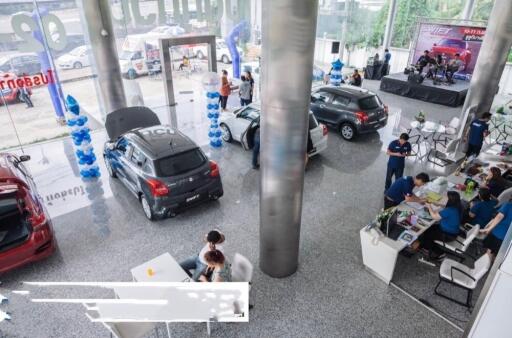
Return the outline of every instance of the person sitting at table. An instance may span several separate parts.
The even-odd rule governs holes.
[[[471,202],[470,206],[468,223],[474,225],[478,225],[482,228],[490,222],[494,216],[495,212],[495,208],[497,204],[497,201],[491,198],[491,194],[489,188],[480,188],[478,198]]]
[[[411,151],[411,145],[408,141],[410,136],[406,133],[402,133],[397,141],[396,139],[390,143],[387,150],[387,154],[389,157],[387,168],[385,186],[386,191],[391,185],[393,176],[394,176],[396,180],[402,177],[405,165],[405,157],[410,155]]]
[[[418,173],[415,178],[411,176],[402,177],[398,179],[385,191],[384,198],[384,209],[388,209],[398,205],[405,200],[409,202],[417,202],[422,203],[425,201],[413,194],[414,187],[420,187],[429,182],[429,178],[428,174],[424,173]]]
[[[357,69],[354,69],[354,71],[351,77],[349,84],[355,86],[361,87],[362,83],[362,79],[360,74],[359,73]]]
[[[448,199],[444,208],[440,211],[434,210],[432,204],[427,204],[428,211],[433,220],[438,221],[433,225],[427,229],[420,240],[421,246],[425,249],[429,251],[429,256],[433,258],[442,259],[444,256],[434,242],[436,240],[440,240],[444,242],[449,242],[455,240],[460,231],[459,227],[462,219],[463,209],[459,193],[455,191],[448,191],[447,194]]]
[[[212,250],[216,250],[224,252],[223,244],[225,241],[225,236],[219,230],[215,229],[206,234],[204,240],[206,243],[199,253],[199,254],[191,257],[181,262],[180,265],[194,281],[198,281],[200,277],[205,271],[208,264],[205,258],[206,253]],[[190,273],[190,270],[194,270],[194,274]]]
[[[493,199],[497,199],[502,192],[510,187],[510,183],[506,179],[502,177],[501,170],[497,167],[491,167],[485,181],[482,186],[488,188]]]
[[[500,208],[497,215],[485,226],[485,228],[480,230],[480,233],[488,235],[484,240],[484,247],[488,248],[488,253],[490,253],[495,257],[498,252],[510,226],[512,222],[512,202],[509,201]]]
[[[207,263],[207,269],[205,274],[203,274],[199,277],[199,281],[204,282],[231,282],[232,279],[231,266],[227,261],[224,256],[222,252],[218,250],[212,250],[205,253],[204,257]],[[211,274],[210,278],[207,277]]]
[[[470,127],[466,133],[464,140],[467,144],[466,158],[472,155],[479,156],[485,137],[489,134],[488,128],[489,129],[488,123],[490,120],[492,115],[488,112],[484,112],[480,118],[475,119],[471,122]]]

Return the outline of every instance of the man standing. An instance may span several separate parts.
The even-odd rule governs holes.
[[[241,83],[239,87],[239,93],[241,106],[245,106],[249,104],[251,101],[251,86],[250,82],[246,79],[245,75],[241,75]]]
[[[390,143],[387,150],[387,154],[389,157],[387,168],[385,187],[386,191],[391,185],[392,181],[392,177],[395,176],[395,181],[403,176],[404,169],[405,165],[405,157],[410,155],[411,151],[411,144],[408,142],[409,136],[407,133],[402,133],[397,141],[395,140]]]
[[[492,115],[488,112],[484,112],[481,117],[472,121],[468,130],[465,135],[464,140],[467,144],[467,149],[466,156],[468,157],[472,155],[478,156],[481,150],[483,143],[485,137],[489,135],[489,128],[488,123],[490,120]]]
[[[260,127],[258,126],[254,133],[253,155],[252,158],[252,165],[253,169],[259,169],[259,165],[260,166],[258,162],[259,158],[260,146]]]
[[[389,65],[390,60],[391,58],[391,54],[388,49],[385,49],[384,58],[384,64]]]

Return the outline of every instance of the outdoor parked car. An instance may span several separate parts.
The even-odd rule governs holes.
[[[260,119],[260,104],[253,103],[236,110],[232,113],[228,112],[223,113],[220,117],[220,126],[223,132],[222,138],[226,142],[231,142],[234,140],[240,142],[245,150],[253,149],[254,132],[259,125]],[[314,115],[310,111],[309,116],[309,133],[313,146],[312,150],[307,154],[311,157],[325,150],[327,146],[328,131],[326,126],[318,123]]]
[[[185,29],[178,25],[164,25],[162,26],[158,26],[148,32],[148,33],[153,34],[163,34],[173,36],[181,35],[185,33]]]
[[[310,109],[318,120],[334,128],[339,132],[344,139],[348,140],[352,140],[359,134],[372,132],[386,126],[388,118],[388,108],[380,99],[377,95],[365,89],[348,85],[343,85],[338,87],[330,86],[323,86],[312,91]]]
[[[58,66],[63,69],[80,69],[91,65],[90,60],[90,56],[92,52],[90,47],[85,45],[76,48],[71,51],[70,52],[59,57],[56,62]]]
[[[18,76],[25,74],[28,75],[33,75],[37,74],[41,72],[41,65],[38,58],[36,54],[30,53],[19,53],[6,56],[0,57],[0,71],[6,73],[13,73]]]
[[[16,87],[17,88],[10,88],[6,85],[4,85],[4,89],[1,89],[0,94],[0,103],[4,104],[9,103],[16,103],[21,102],[20,92],[20,88]],[[10,80],[16,80],[17,76],[12,73],[4,73],[0,72],[0,79],[6,82]],[[31,88],[27,88],[27,92],[30,97],[32,93]]]
[[[228,64],[232,62],[231,55],[227,46],[223,39],[216,39],[216,55],[217,61],[221,61],[223,63]],[[196,58],[201,59],[205,59],[208,54],[206,45],[197,45],[193,47],[193,53]],[[243,56],[243,51],[238,47],[236,47],[241,57]]]
[[[22,162],[30,160],[30,156],[24,155],[18,157],[12,154],[0,153],[0,274],[26,264],[43,259],[55,252],[57,246],[53,231],[51,220],[45,208],[43,201],[37,191],[34,181]]]
[[[158,218],[171,217],[181,210],[209,200],[216,200],[224,194],[218,165],[209,159],[195,143],[185,135],[169,126],[161,125],[157,115],[147,107],[130,107],[117,110],[107,115],[106,127],[110,140],[105,145],[103,154],[106,166],[110,176],[114,178],[119,178],[124,184],[139,200],[146,217],[151,220]]]
[[[472,55],[470,50],[468,48],[467,42],[463,41],[459,39],[441,39],[439,42],[434,44],[431,49],[432,57],[435,57],[440,54],[444,54],[450,59],[454,58],[456,53],[460,54],[460,59],[463,60],[466,66],[470,63]]]

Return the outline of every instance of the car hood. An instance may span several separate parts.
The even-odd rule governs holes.
[[[110,140],[114,140],[126,132],[136,128],[144,128],[162,124],[161,123],[157,116],[151,109],[141,106],[136,107],[131,107],[121,108],[108,114],[106,118],[105,127]]]
[[[74,57],[68,54],[66,54],[61,56],[57,59],[58,61],[59,62],[68,62],[73,60],[74,58]]]

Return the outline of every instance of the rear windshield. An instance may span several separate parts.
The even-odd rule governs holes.
[[[317,127],[318,127],[318,123],[314,115],[313,114],[309,114],[309,130],[313,129]]]
[[[375,95],[373,96],[371,96],[363,98],[359,100],[359,105],[360,109],[364,110],[368,110],[373,109],[380,107],[380,102],[379,98]]]
[[[165,177],[178,175],[182,174],[199,167],[205,163],[206,159],[202,152],[198,149],[194,149],[182,153],[158,160],[156,163],[157,175]]]

